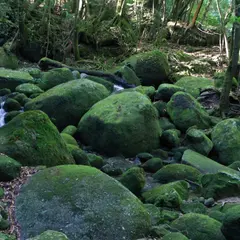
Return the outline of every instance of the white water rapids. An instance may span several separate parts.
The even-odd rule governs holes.
[[[3,97],[0,97],[0,127],[1,127],[5,124],[4,119],[4,117],[6,113],[3,108],[3,107],[5,100]]]

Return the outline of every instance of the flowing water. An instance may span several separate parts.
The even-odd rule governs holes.
[[[5,98],[4,97],[0,97],[0,127],[1,127],[5,124],[4,119],[4,117],[6,113],[3,108],[3,106],[5,102]]]

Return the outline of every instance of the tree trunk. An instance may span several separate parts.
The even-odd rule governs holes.
[[[237,76],[238,75],[237,71],[238,71],[239,48],[240,48],[240,23],[236,21],[233,24],[233,30],[232,28],[233,34],[233,44],[231,60],[229,63],[228,69],[225,76],[224,84],[220,100],[220,111],[224,117],[226,112],[227,113],[229,109],[229,95],[231,90],[232,84],[232,80],[233,76]],[[238,19],[240,16],[240,0],[235,0],[235,15]]]
[[[75,7],[76,5],[75,12],[74,28],[73,45],[73,50],[75,59],[77,62],[80,58],[78,43],[78,27],[79,13],[81,9],[82,5],[82,0],[75,0]]]
[[[194,27],[196,23],[196,21],[200,12],[201,8],[203,4],[203,1],[205,0],[200,0],[200,1],[198,5],[192,20],[188,27],[187,28],[189,29]]]

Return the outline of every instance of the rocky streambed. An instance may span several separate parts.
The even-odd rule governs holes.
[[[169,62],[163,52],[153,51],[130,57],[119,66],[117,73],[127,84],[136,86],[128,89],[116,89],[114,83],[103,77],[81,75],[66,67],[45,71],[35,68],[27,71],[0,69],[1,118],[6,124],[0,128],[0,194],[2,204],[0,210],[0,238],[6,239],[33,240],[55,239],[88,240],[151,239],[234,240],[239,238],[238,222],[240,217],[240,207],[239,203],[240,187],[239,159],[240,155],[240,122],[239,118],[222,119],[212,115],[213,111],[207,111],[198,100],[202,89],[220,86],[221,80],[187,76],[182,78],[174,84],[171,83]],[[9,192],[13,193],[10,199]]]

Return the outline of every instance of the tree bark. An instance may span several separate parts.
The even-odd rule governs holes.
[[[204,0],[200,0],[200,1],[198,5],[194,15],[191,22],[188,26],[187,28],[189,29],[194,27],[196,23],[196,21],[200,12],[201,8],[203,4]]]

